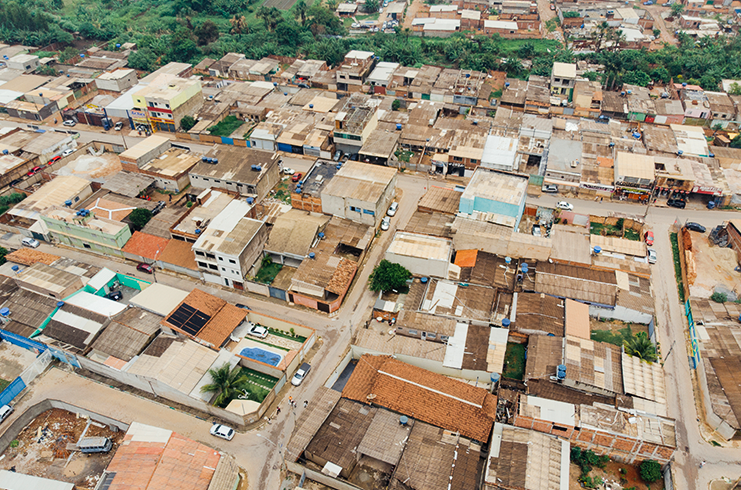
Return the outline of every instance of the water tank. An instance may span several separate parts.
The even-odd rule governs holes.
[[[509,258],[508,256],[504,258],[505,262],[505,263],[509,265],[510,264],[512,260],[510,256]]]
[[[507,318],[504,318],[502,321],[502,325],[504,328],[508,328],[511,324],[511,320]]]
[[[255,169],[257,171],[261,171],[262,169],[263,168],[259,165],[257,165]]]
[[[213,164],[217,164],[218,163],[218,159],[217,158],[213,158],[212,161]]]
[[[402,415],[401,417],[400,415],[399,421],[401,425],[406,426],[408,423],[408,417],[404,415]]]
[[[609,145],[610,149],[611,148],[615,146],[615,143],[614,142],[610,142]]]
[[[683,150],[678,150],[677,153],[678,155],[682,155],[683,154]]]
[[[566,375],[566,365],[561,364],[557,366],[557,380],[561,380],[565,379]]]
[[[0,309],[0,316],[7,317],[9,316],[10,312],[9,308],[5,307],[4,307]]]
[[[396,126],[396,130],[401,130],[402,128],[402,124],[398,124],[397,122]]]
[[[17,273],[20,269],[18,265],[14,265],[10,267],[12,268],[11,269],[15,272]]]
[[[521,271],[526,274],[528,272],[529,268],[528,264],[526,263],[522,263],[520,269],[521,267]]]
[[[428,282],[428,278],[426,277],[422,277],[420,280],[422,284],[426,284]]]
[[[286,92],[284,92],[284,96],[287,96],[289,94]]]
[[[273,86],[276,87],[277,87],[278,84],[275,82],[273,82]]]
[[[639,139],[641,138],[641,134],[638,132],[633,132],[632,135],[634,138]]]
[[[709,156],[710,158],[714,158],[716,156],[712,153],[710,153]]]
[[[626,94],[625,91],[621,91],[620,95],[623,96],[627,95]]]
[[[628,95],[632,94],[632,91],[630,90],[628,90],[626,91]]]
[[[341,164],[337,164],[336,167],[337,171],[338,170],[341,168]]]
[[[466,74],[465,77],[466,78],[470,78],[471,75],[470,74]]]
[[[686,81],[685,83],[684,81],[682,84],[682,87],[686,87],[687,85]]]
[[[203,162],[207,162],[209,159],[208,157],[204,156],[203,155],[201,159]]]
[[[478,121],[474,121],[476,120],[472,121],[472,125],[476,126],[478,125]]]
[[[315,253],[311,252],[310,254],[309,252],[309,257],[310,259],[314,259],[315,257]]]
[[[84,54],[80,54],[80,57],[83,58],[86,56]]]
[[[64,202],[65,206],[70,207],[72,205],[72,201],[71,200],[67,200]]]
[[[508,82],[505,83],[505,88],[509,87],[510,85],[510,83]]]
[[[594,249],[593,248],[595,254],[600,254],[601,252],[601,247],[599,246],[595,246]]]
[[[318,237],[321,239],[323,239],[325,236],[324,232],[320,232],[319,234],[318,232]]]
[[[3,149],[3,154],[5,155],[9,154],[9,151],[7,149]]]
[[[118,42],[116,45],[116,48],[120,48],[121,46],[120,42],[119,44]]]
[[[500,374],[496,373],[492,373],[491,372],[490,377],[492,383],[496,383],[499,382],[500,378]]]
[[[196,235],[198,235],[202,232],[201,231],[200,229],[196,229],[195,232]]]
[[[248,197],[247,196],[246,201],[248,204],[253,204],[254,200],[252,197]]]
[[[313,109],[314,105],[313,104],[309,104],[309,108],[312,109]]]
[[[56,304],[56,306],[62,308],[60,307],[64,306],[64,302],[62,301],[58,301]]]

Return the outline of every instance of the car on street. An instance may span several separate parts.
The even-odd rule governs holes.
[[[291,384],[295,386],[299,386],[302,382],[312,367],[307,363],[303,363],[295,374],[291,380]]]
[[[398,209],[398,204],[397,202],[393,202],[387,211],[387,215],[390,217],[393,217],[396,213]]]
[[[62,156],[63,157],[69,156],[70,155],[76,151],[73,149],[67,149],[63,151]]]
[[[654,236],[653,232],[649,230],[649,231],[646,232],[644,237],[645,239],[645,241],[648,246],[652,246],[654,243]]]
[[[14,410],[11,406],[6,404],[1,407],[0,408],[0,422],[4,421],[13,411]]]
[[[153,273],[153,268],[150,264],[144,263],[139,263],[136,268],[139,271],[151,274]]]
[[[558,189],[557,185],[547,184],[549,185],[544,185],[542,188],[542,192],[549,193],[557,193]]]
[[[73,120],[69,119],[63,122],[63,125],[67,127],[74,127],[76,124],[77,123]]]
[[[107,295],[107,298],[112,300],[114,301],[118,301],[122,298],[122,294],[121,291],[117,290],[112,290],[114,291],[110,291]]]
[[[248,334],[263,339],[267,337],[268,333],[268,329],[265,327],[261,325],[254,325],[249,329]]]
[[[40,244],[37,240],[29,237],[24,237],[22,240],[22,245],[27,247],[34,248],[38,248]]]
[[[246,305],[239,303],[235,304],[236,307],[246,310],[250,310],[251,312],[251,308]]]
[[[389,230],[390,226],[390,218],[388,217],[384,217],[382,220],[381,225],[381,229],[382,231],[386,231]]]
[[[288,167],[284,167],[282,171],[284,175],[292,175],[296,172],[295,171],[294,169]]]
[[[115,131],[119,131],[122,130],[123,126],[123,122],[117,122],[114,126]]]
[[[686,221],[685,226],[688,230],[695,231],[701,233],[705,233],[706,229],[706,228],[698,223],[694,222],[687,222]]]
[[[219,424],[213,424],[210,430],[210,434],[217,437],[230,441],[234,438],[235,432],[232,428],[225,425]]]
[[[682,199],[678,198],[669,198],[667,201],[667,205],[671,207],[679,208],[680,209],[684,209],[686,205],[686,201]]]
[[[561,201],[556,204],[556,207],[562,210],[565,210],[569,211],[573,210],[573,205],[565,201]]]
[[[34,175],[41,170],[41,167],[39,166],[34,166],[27,174],[27,176],[32,176]]]
[[[302,177],[302,173],[298,173],[298,172],[293,174],[291,179],[293,183],[294,182],[299,182]]]
[[[55,156],[51,159],[48,161],[47,165],[51,165],[58,161],[62,158],[60,155],[56,155],[58,156]]]
[[[556,9],[554,4],[552,2],[550,5],[550,9],[551,11],[555,11],[555,9]]]
[[[649,264],[655,264],[657,261],[657,255],[655,250],[651,248],[647,248],[647,259]]]

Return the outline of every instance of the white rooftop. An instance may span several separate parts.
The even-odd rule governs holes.
[[[576,64],[571,63],[554,62],[552,72],[554,77],[569,78],[576,78]]]
[[[182,302],[189,293],[183,290],[164,285],[160,283],[153,283],[130,300],[130,304],[159,315],[165,316],[175,309],[180,302]]]
[[[64,301],[67,303],[108,317],[116,315],[127,308],[127,305],[83,291],[81,291]]]

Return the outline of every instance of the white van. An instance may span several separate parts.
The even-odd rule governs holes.
[[[89,454],[90,453],[106,453],[110,451],[112,447],[112,441],[106,437],[88,437],[80,440],[77,444],[78,449],[83,453]]]

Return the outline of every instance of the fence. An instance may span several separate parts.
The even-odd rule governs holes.
[[[32,364],[28,367],[0,393],[0,405],[10,404],[27,386],[51,364],[53,357],[50,351],[46,350],[40,354]]]

